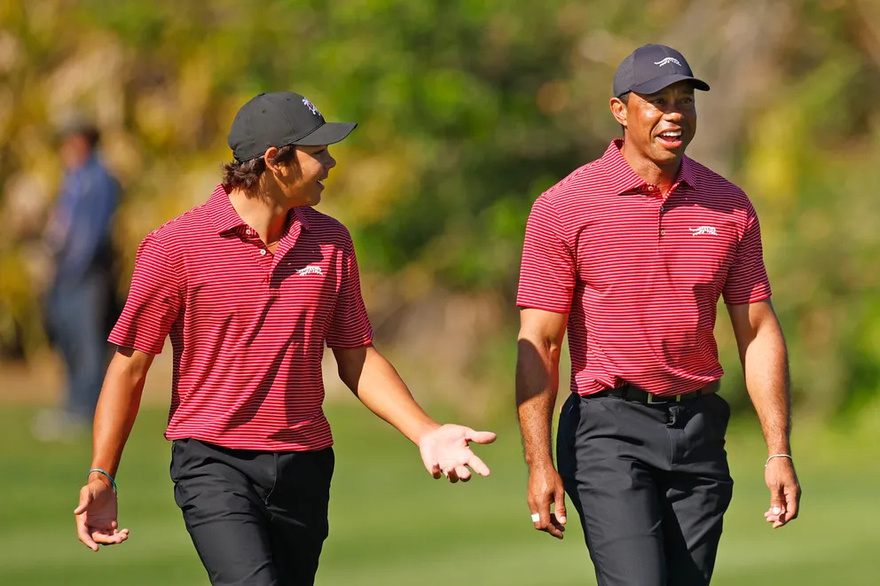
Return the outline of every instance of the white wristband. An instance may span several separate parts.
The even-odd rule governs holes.
[[[764,467],[766,468],[769,463],[772,459],[777,458],[783,457],[788,459],[793,462],[793,460],[790,454],[780,453],[778,454],[773,454],[768,457],[765,463]]]

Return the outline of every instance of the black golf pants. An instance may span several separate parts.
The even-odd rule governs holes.
[[[722,518],[732,497],[732,484],[723,443],[730,413],[728,403],[717,394],[708,394],[686,402],[656,405],[629,401],[615,396],[583,397],[573,393],[562,408],[557,441],[558,468],[567,492],[579,514],[599,586],[708,586],[722,530]]]
[[[183,514],[187,529],[214,586],[309,586],[313,584],[323,543],[328,533],[328,508],[330,483],[334,466],[334,455],[331,448],[307,452],[268,452],[229,449],[192,439],[182,439],[173,441],[171,475],[175,485],[175,499]]]

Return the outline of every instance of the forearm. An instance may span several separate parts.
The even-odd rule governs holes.
[[[523,440],[525,459],[530,468],[542,466],[553,465],[551,442],[552,416],[558,390],[560,344],[549,341],[532,340],[521,337],[518,342],[518,353],[516,371],[516,398],[519,421]]]
[[[109,366],[95,414],[93,430],[93,454],[91,469],[100,468],[115,476],[118,469],[124,447],[135,421],[138,412],[147,370],[153,357],[149,357],[146,368],[141,364],[117,352]]]
[[[427,414],[416,401],[408,388],[390,362],[373,347],[369,346],[361,349],[335,351],[339,365],[339,372],[342,380],[368,409],[397,429],[412,442],[418,445],[420,438],[426,433],[441,426]]]
[[[762,427],[769,454],[790,453],[791,406],[790,401],[790,384],[788,367],[787,352],[782,332],[777,320],[773,319],[757,331],[753,340],[744,348],[741,356],[744,369],[746,386]]]

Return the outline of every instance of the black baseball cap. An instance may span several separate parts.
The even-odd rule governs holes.
[[[348,136],[358,123],[327,122],[315,106],[304,96],[291,92],[273,92],[259,94],[243,105],[234,118],[227,140],[236,161],[243,162],[263,155],[269,147],[281,147],[291,145],[316,146],[334,144]]]
[[[695,89],[707,91],[711,88],[707,83],[694,77],[689,65],[681,53],[670,47],[658,44],[648,44],[634,50],[619,66],[615,75],[613,86],[613,96],[618,97],[630,91],[645,94],[651,94],[679,81],[688,80],[692,82]]]

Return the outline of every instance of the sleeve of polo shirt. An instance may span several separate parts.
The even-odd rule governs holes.
[[[329,329],[326,336],[326,342],[329,347],[346,348],[354,348],[369,345],[373,339],[373,332],[362,296],[357,259],[351,237],[346,232],[347,240],[343,250],[341,282]]]
[[[567,245],[563,236],[563,223],[551,200],[545,194],[538,198],[533,205],[526,227],[516,306],[523,308],[531,308],[560,313],[568,313],[571,308],[571,303],[576,280],[576,266],[571,247]]]
[[[119,346],[133,348],[139,351],[151,354],[158,354],[162,351],[165,339],[179,315],[183,304],[178,276],[178,272],[174,270],[167,253],[155,235],[150,234],[141,243],[138,249],[129,295],[119,319],[109,337],[109,341]]]
[[[754,303],[769,298],[771,294],[770,284],[763,259],[760,225],[757,214],[753,207],[749,205],[747,211],[746,225],[737,249],[736,256],[728,273],[723,292],[725,303],[732,305]]]

